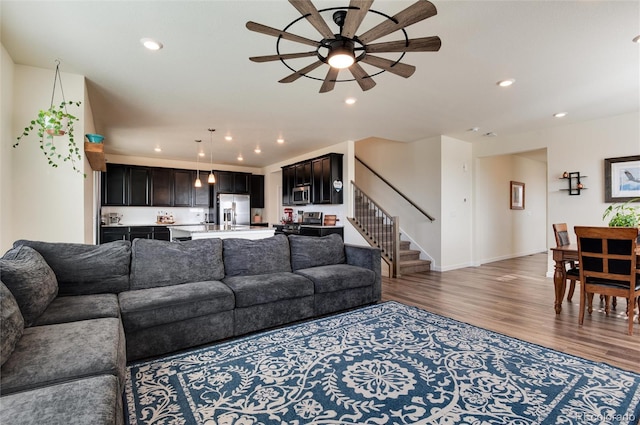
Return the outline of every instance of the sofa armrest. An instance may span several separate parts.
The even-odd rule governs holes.
[[[376,278],[373,290],[373,297],[375,301],[380,301],[381,297],[381,256],[380,249],[374,247],[345,244],[344,246],[346,259],[346,263],[350,265],[357,266],[369,269],[375,272]]]

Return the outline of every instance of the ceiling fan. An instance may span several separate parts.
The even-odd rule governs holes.
[[[363,91],[373,88],[376,84],[372,77],[386,71],[407,78],[415,72],[416,67],[400,62],[406,52],[423,52],[438,51],[441,46],[441,39],[437,36],[409,39],[405,28],[437,14],[435,6],[427,0],[420,0],[393,16],[390,16],[370,8],[374,0],[351,0],[349,6],[328,8],[318,10],[310,0],[288,0],[303,15],[281,30],[250,21],[245,25],[249,30],[278,38],[275,55],[250,57],[250,61],[259,62],[280,61],[294,72],[278,82],[285,83],[294,82],[303,76],[309,78],[323,81],[320,93],[332,91],[336,82],[356,81]],[[288,28],[305,18],[321,35],[322,39],[317,41],[288,32]],[[315,50],[296,53],[280,53],[280,44],[283,39],[313,47]],[[381,16],[384,20],[363,33],[355,35],[368,13]],[[300,69],[293,68],[287,61],[307,57],[317,57],[316,61]],[[401,40],[374,43],[372,42],[400,30],[404,36]],[[326,63],[330,66],[324,79],[308,75],[313,71]],[[333,12],[332,19],[340,30],[335,34],[320,13]],[[338,76],[341,69],[348,69],[353,78],[339,81]],[[373,55],[373,53],[398,53],[399,57],[395,60]],[[361,66],[360,61],[380,70],[369,75]]]

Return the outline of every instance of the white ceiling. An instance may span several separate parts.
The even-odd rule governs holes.
[[[378,86],[364,93],[355,82],[339,82],[331,93],[318,94],[322,82],[304,78],[287,85],[277,81],[291,73],[281,62],[253,63],[248,57],[275,54],[276,38],[248,31],[244,26],[249,20],[280,29],[301,16],[287,1],[1,1],[1,40],[15,63],[54,70],[56,57],[60,59],[62,72],[85,75],[98,134],[104,134],[106,153],[195,161],[196,139],[200,139],[209,159],[209,128],[214,128],[215,163],[260,167],[336,143],[373,137],[410,142],[442,134],[480,144],[489,131],[501,138],[511,134],[637,111],[640,104],[640,46],[631,40],[640,33],[640,1],[433,1],[439,14],[407,28],[409,38],[439,35],[443,46],[438,53],[407,53],[402,61],[418,68],[408,80],[386,72],[374,78]],[[414,2],[377,0],[371,8],[392,16]],[[289,30],[312,39],[322,38],[304,19]],[[165,44],[159,52],[146,51],[138,40],[151,36]],[[315,0],[318,9],[348,5],[348,1]],[[517,80],[511,88],[497,88],[496,81],[509,78]],[[290,52],[311,50],[306,46],[289,43]],[[308,58],[288,62],[303,67],[316,59]],[[370,17],[361,26],[358,35],[375,23]],[[345,97],[357,97],[355,106],[344,105]],[[562,111],[569,112],[564,119],[553,119],[552,114]],[[398,32],[379,41],[399,39]],[[283,145],[275,144],[278,137],[286,139]],[[233,142],[223,140],[226,134],[233,136]],[[245,160],[240,164],[236,158],[240,152]],[[322,14],[333,26],[329,12]],[[318,75],[324,77],[325,64]],[[152,151],[158,145],[163,153]],[[263,152],[254,154],[257,145]]]

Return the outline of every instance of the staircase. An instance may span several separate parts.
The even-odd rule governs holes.
[[[375,246],[381,248],[381,257],[390,267],[392,277],[398,277],[405,274],[417,273],[430,271],[430,260],[419,259],[420,251],[411,249],[410,241],[400,241],[399,224],[399,218],[390,216],[354,184],[354,217],[348,219],[371,246]]]

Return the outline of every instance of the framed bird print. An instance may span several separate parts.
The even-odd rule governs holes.
[[[510,181],[510,209],[515,210],[525,210],[525,184],[521,182],[514,181]]]
[[[612,158],[608,158],[604,160],[605,190],[605,202],[622,202],[631,201],[640,202],[640,155]]]

